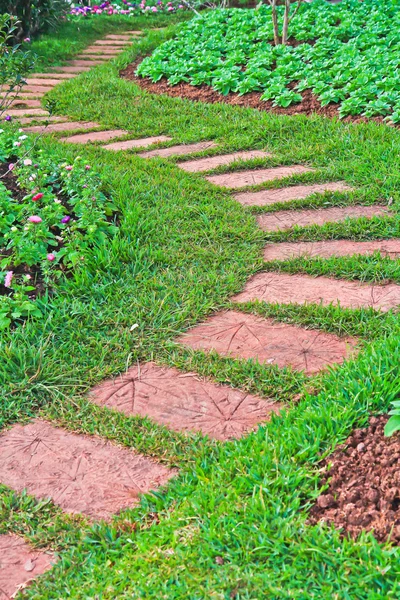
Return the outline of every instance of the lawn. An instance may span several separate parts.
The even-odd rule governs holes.
[[[231,306],[230,297],[241,290],[250,275],[265,269],[375,282],[400,281],[400,262],[376,255],[323,259],[299,258],[264,265],[261,252],[267,241],[339,239],[366,240],[399,237],[399,136],[395,129],[373,123],[350,124],[324,118],[277,115],[221,104],[212,105],[150,94],[118,75],[121,68],[158,48],[175,34],[197,28],[196,23],[149,32],[117,59],[59,85],[45,97],[54,102],[55,112],[79,120],[94,120],[109,128],[125,129],[134,137],[169,135],[172,144],[214,139],[219,145],[218,152],[266,148],[272,156],[251,161],[251,167],[302,164],[314,167],[314,171],[254,188],[343,180],[355,189],[351,192],[320,194],[285,204],[285,209],[390,202],[390,215],[271,233],[258,230],[254,216],[280,207],[242,207],[229,192],[174,166],[175,159],[143,160],[133,152],[111,153],[96,145],[82,147],[60,144],[56,136],[40,138],[35,149],[54,163],[72,164],[77,156],[94,167],[118,215],[118,232],[87,250],[85,263],[54,284],[53,291],[36,300],[43,317],[28,319],[1,334],[0,393],[0,427],[38,415],[77,432],[96,433],[181,470],[164,490],[143,497],[139,507],[122,513],[110,523],[91,523],[82,518],[66,516],[49,501],[38,502],[4,488],[0,492],[0,532],[18,532],[35,544],[61,551],[58,563],[24,592],[27,598],[44,600],[58,598],[250,599],[399,598],[399,548],[378,543],[370,533],[355,540],[344,538],[332,527],[307,524],[308,511],[320,492],[319,462],[350,434],[353,428],[366,425],[370,415],[385,412],[399,393],[398,352],[400,325],[398,314],[318,305],[284,305],[249,302],[241,310],[344,336],[359,336],[363,347],[357,357],[309,379],[299,371],[185,349],[174,342],[177,335],[218,309]],[[87,400],[86,391],[104,379],[140,361],[154,360],[286,403],[286,412],[239,440],[221,444],[199,435],[174,432],[144,417],[128,417],[94,405]],[[42,47],[42,67],[50,66],[51,35]],[[54,60],[57,64],[72,42],[61,42]],[[144,28],[143,21],[129,20],[129,29]],[[109,22],[96,21],[101,28],[91,39],[105,32]],[[219,167],[216,172],[228,171],[234,167]]]

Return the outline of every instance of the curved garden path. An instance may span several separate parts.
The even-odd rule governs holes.
[[[176,166],[198,177],[205,177],[211,184],[232,190],[233,197],[244,206],[270,206],[274,211],[258,215],[258,225],[266,231],[286,231],[296,226],[315,225],[361,217],[369,218],[388,213],[391,209],[384,205],[354,206],[309,210],[274,210],[275,205],[327,191],[347,192],[350,188],[341,181],[254,191],[245,188],[312,170],[303,165],[237,170],[222,174],[209,174],[218,167],[269,156],[266,151],[252,150],[187,159],[187,155],[219,149],[213,141],[205,141],[184,145],[167,146],[171,139],[165,135],[133,140],[125,130],[105,130],[96,122],[72,122],[61,116],[48,116],[40,104],[40,98],[52,87],[114,57],[141,32],[129,32],[123,35],[110,35],[96,42],[75,60],[51,73],[34,73],[9,112],[31,133],[64,132],[61,142],[77,144],[97,142],[112,153],[139,148],[139,156],[147,160],[157,157],[183,157]],[[288,366],[312,375],[357,353],[358,340],[282,323],[241,311],[241,303],[255,300],[283,304],[335,304],[349,308],[372,308],[378,311],[388,311],[400,304],[400,286],[393,284],[375,285],[321,277],[266,271],[253,276],[242,291],[232,299],[232,309],[215,314],[176,339],[183,346],[284,367]],[[0,435],[0,482],[20,492],[24,490],[38,498],[49,497],[67,513],[82,513],[92,519],[108,519],[117,511],[133,505],[141,494],[164,484],[177,472],[149,458],[96,437],[74,434],[40,419],[25,425],[16,425]],[[272,399],[266,399],[186,373],[151,362],[133,366],[117,378],[103,382],[91,391],[90,400],[100,406],[114,409],[126,415],[146,416],[161,424],[178,431],[194,430],[223,441],[243,436],[283,406]],[[339,240],[269,243],[263,252],[266,262],[304,256],[325,258],[379,252],[385,257],[396,258],[400,256],[400,239],[364,242]],[[0,538],[0,562],[4,565],[0,577],[0,598],[10,598],[17,588],[51,567],[52,557],[47,553],[32,550],[18,538],[2,534]]]

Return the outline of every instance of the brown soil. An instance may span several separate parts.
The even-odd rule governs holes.
[[[373,531],[375,537],[381,542],[389,540],[396,545],[400,545],[400,433],[388,438],[384,436],[383,430],[388,418],[387,416],[371,417],[369,428],[355,430],[345,443],[337,448],[323,463],[323,483],[329,482],[329,487],[318,499],[310,514],[310,523],[314,524],[321,521],[332,523],[354,539],[363,531]]]
[[[286,108],[274,107],[271,101],[264,101],[260,99],[262,92],[250,92],[242,96],[232,92],[225,96],[207,85],[195,86],[188,83],[180,83],[174,86],[168,85],[168,80],[164,77],[159,81],[155,83],[149,79],[136,76],[135,71],[143,58],[143,56],[120,72],[120,77],[133,81],[140,87],[151,93],[183,98],[190,100],[211,103],[224,103],[252,108],[277,114],[296,115],[302,114],[307,115],[317,114],[332,118],[339,118],[338,104],[332,103],[323,107],[317,97],[309,89],[301,92],[302,102],[292,105]],[[366,122],[370,120],[380,123],[386,123],[381,116],[370,119],[360,116],[348,116],[341,120],[345,122]],[[288,87],[294,88],[295,83]]]

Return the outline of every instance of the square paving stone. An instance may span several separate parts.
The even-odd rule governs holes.
[[[228,154],[202,158],[184,162],[177,164],[180,168],[188,172],[202,172],[210,170],[223,165],[227,165],[240,160],[251,160],[257,158],[265,158],[272,155],[270,153],[258,150],[251,150],[249,151],[241,151]]]
[[[40,420],[36,420],[26,425],[16,425],[11,429],[0,434],[0,482],[20,492],[26,489],[28,493],[39,499],[50,498],[67,513],[82,513],[95,519],[108,518],[113,514],[137,504],[140,495],[166,483],[176,472],[126,448],[119,447],[98,437],[72,433]]]
[[[139,139],[127,140],[113,143],[103,146],[103,150],[104,149],[115,151],[120,151],[149,146],[153,144],[172,140],[167,136],[161,135],[159,136]]]
[[[400,257],[400,239],[361,241],[352,241],[344,239],[339,240],[328,240],[313,242],[288,242],[272,244],[268,244],[264,250],[264,258],[266,261],[279,260],[285,260],[300,257],[307,257],[311,258],[316,257],[328,258],[334,256],[371,255],[377,251],[381,256],[395,259]]]
[[[204,151],[217,146],[214,142],[207,141],[209,142],[202,142],[190,144],[178,145],[166,148],[161,148],[143,152],[139,154],[142,158],[146,158],[159,157],[165,158],[176,155],[184,155]]]
[[[71,143],[75,143],[84,144],[92,142],[103,142],[108,141],[111,139],[126,135],[129,132],[122,130],[102,130],[104,131],[88,132],[90,133],[79,134],[68,137],[61,138],[60,141]]]
[[[313,169],[299,165],[295,165],[291,166],[278,167],[254,170],[248,170],[236,172],[217,175],[212,175],[205,178],[212,183],[219,186],[234,189],[249,186],[257,185],[267,181],[284,178],[303,173],[313,171]]]
[[[267,420],[272,412],[278,412],[281,405],[271,400],[266,400],[231,387],[215,384],[192,373],[183,373],[173,368],[160,367],[151,362],[141,365],[132,367],[125,373],[116,378],[104,382],[92,390],[90,397],[96,404],[120,411],[127,415],[147,416],[157,422],[176,430],[198,431],[220,440],[240,437],[252,429],[260,422]]]
[[[386,206],[378,205],[371,206],[356,206],[334,207],[323,209],[289,210],[263,214],[257,217],[257,222],[262,229],[268,231],[283,231],[296,226],[304,227],[310,225],[321,225],[332,222],[340,222],[350,218],[371,218],[375,216],[380,216],[391,213]]]
[[[263,190],[256,192],[245,192],[236,194],[235,197],[241,204],[251,206],[260,206],[271,205],[277,203],[282,203],[300,199],[304,199],[315,193],[323,194],[326,192],[341,192],[352,191],[352,188],[342,181],[337,182],[330,182],[321,184],[299,185],[276,189]]]
[[[358,309],[363,308],[373,308],[377,310],[387,311],[400,305],[400,286],[395,284],[377,285],[358,282],[334,279],[326,277],[314,277],[307,275],[292,275],[284,273],[263,272],[256,275],[249,280],[242,292],[233,297],[233,301],[244,302],[259,300],[269,303],[296,304],[306,304],[339,305],[344,308]]]
[[[213,350],[224,356],[229,356],[244,359],[252,359],[259,362],[284,367],[290,366],[297,370],[301,370],[308,374],[313,374],[335,363],[340,363],[354,352],[356,341],[350,338],[345,339],[317,330],[308,330],[300,327],[279,323],[250,314],[241,313],[236,311],[227,311],[215,315],[178,338],[178,342],[197,350],[209,351]]]
[[[19,589],[23,588],[33,579],[50,569],[55,562],[54,556],[49,553],[32,549],[21,539],[15,536],[6,534],[0,535],[0,600],[11,600]]]

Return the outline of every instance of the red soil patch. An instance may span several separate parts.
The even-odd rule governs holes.
[[[279,404],[270,400],[265,400],[233,388],[215,384],[192,373],[183,373],[173,368],[160,367],[151,362],[130,368],[127,372],[114,379],[106,381],[92,390],[91,398],[96,404],[117,410],[128,415],[148,416],[155,421],[176,430],[199,431],[216,439],[225,440],[239,437],[251,430],[260,422],[267,420],[272,412],[276,412],[281,408]]]
[[[388,438],[383,433],[388,416],[371,417],[369,428],[355,430],[345,443],[337,448],[334,453],[325,459],[322,464],[322,484],[329,483],[329,487],[318,499],[316,504],[311,510],[309,522],[313,524],[320,522],[332,523],[337,527],[342,529],[343,533],[355,538],[363,531],[373,531],[375,537],[381,542],[389,540],[400,546],[400,437],[398,433]]]
[[[251,92],[241,96],[232,92],[225,96],[207,85],[193,86],[188,83],[180,83],[174,86],[168,85],[168,80],[164,77],[154,84],[150,79],[136,76],[135,72],[143,57],[142,57],[119,72],[121,77],[133,81],[140,87],[153,94],[163,94],[173,97],[178,97],[190,100],[208,103],[224,103],[256,109],[276,114],[297,115],[302,114],[306,115],[319,114],[331,118],[339,118],[338,104],[332,103],[326,106],[322,107],[320,102],[311,90],[301,91],[302,101],[287,108],[274,107],[272,101],[265,101],[259,100],[263,92]],[[370,120],[386,124],[382,117],[375,117],[371,119],[359,116],[346,116],[342,122],[366,122]]]
[[[196,350],[215,351],[222,355],[254,360],[280,367],[291,366],[295,369],[304,371],[308,374],[316,373],[327,366],[336,363],[340,363],[349,355],[356,344],[355,340],[349,338],[345,339],[317,330],[307,330],[300,327],[279,323],[250,314],[246,314],[234,311],[229,311],[217,314],[179,337],[177,341]]]

